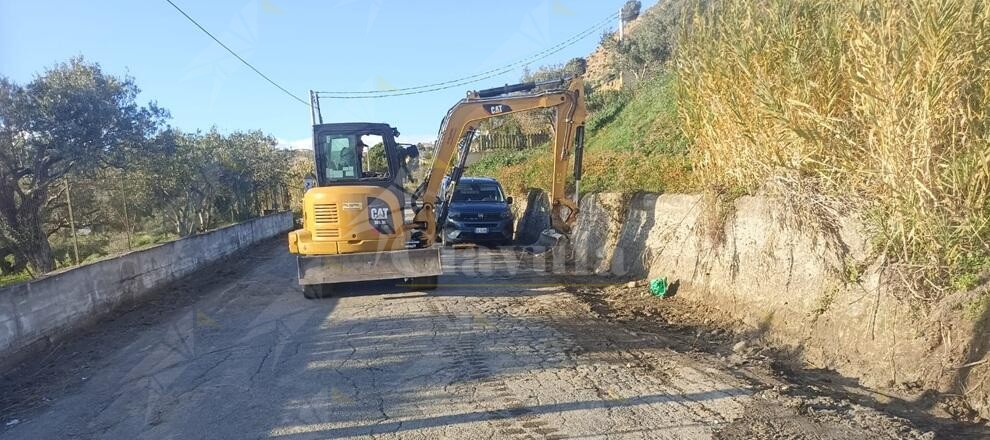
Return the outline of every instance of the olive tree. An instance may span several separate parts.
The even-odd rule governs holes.
[[[53,231],[46,224],[60,199],[63,179],[74,172],[121,163],[127,151],[142,148],[149,136],[155,133],[167,114],[153,103],[141,107],[135,100],[139,90],[131,78],[122,78],[104,73],[99,65],[76,58],[50,68],[25,85],[19,85],[4,77],[0,77],[0,245],[13,253],[16,259],[26,262],[35,272],[42,273],[54,269],[54,262],[48,238]]]

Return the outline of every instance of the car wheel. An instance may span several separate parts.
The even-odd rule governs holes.
[[[303,285],[303,291],[304,297],[308,299],[319,299],[333,297],[333,284],[313,284],[311,285]]]

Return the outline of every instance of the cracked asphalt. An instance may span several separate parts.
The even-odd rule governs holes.
[[[166,290],[151,301],[123,311],[4,375],[0,390],[0,439],[97,438],[264,438],[287,439],[370,437],[391,438],[699,438],[749,436],[808,438],[902,438],[916,433],[900,422],[882,423],[824,419],[786,409],[743,372],[731,370],[712,356],[676,351],[658,336],[639,333],[597,318],[588,306],[555,279],[535,269],[514,250],[471,249],[444,251],[446,270],[438,290],[420,293],[387,281],[346,285],[341,297],[316,301],[304,299],[296,283],[294,260],[275,239]],[[740,429],[739,422],[763,417],[766,430]]]

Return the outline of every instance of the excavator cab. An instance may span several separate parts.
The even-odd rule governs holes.
[[[415,146],[397,144],[394,138],[399,135],[398,130],[386,124],[376,123],[339,123],[314,125],[315,160],[318,186],[369,185],[377,186],[394,191],[399,198],[403,198],[402,185],[409,178],[408,161],[419,156]]]

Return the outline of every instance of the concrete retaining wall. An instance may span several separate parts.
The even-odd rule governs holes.
[[[516,216],[515,231],[515,243],[523,245],[530,245],[536,243],[539,239],[542,231],[550,228],[550,210],[548,198],[544,191],[537,189],[529,189],[525,198],[521,197],[515,198],[512,208]]]
[[[291,211],[259,218],[206,233],[177,240],[94,263],[53,273],[37,280],[0,289],[0,367],[14,362],[23,354],[48,345],[72,331],[107,314],[121,304],[136,301],[155,289],[189,274],[225,256],[291,229],[293,224]]]
[[[742,197],[727,207],[723,220],[709,222],[701,195],[593,194],[583,197],[577,227],[572,236],[574,269],[627,278],[665,277],[680,282],[679,297],[712,305],[719,316],[710,317],[783,349],[813,366],[830,369],[874,387],[904,390],[935,390],[963,396],[983,416],[990,416],[990,364],[986,363],[990,334],[990,309],[965,314],[989,294],[986,289],[954,294],[937,304],[912,302],[910,292],[898,291],[879,261],[871,256],[862,226],[853,217],[833,219],[832,227],[811,226],[797,227],[778,202],[762,197]]]

